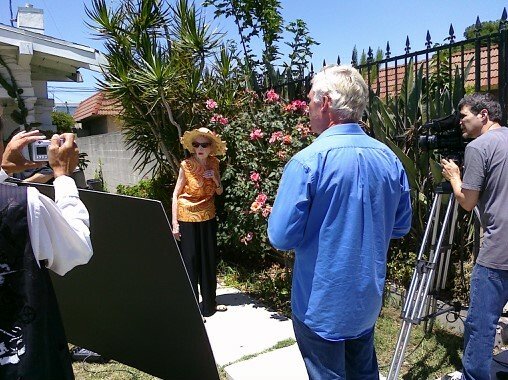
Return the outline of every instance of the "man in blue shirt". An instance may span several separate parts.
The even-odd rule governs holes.
[[[268,235],[273,246],[282,250],[295,250],[292,291],[292,305],[294,330],[310,379],[359,379],[363,380],[378,379],[378,368],[373,339],[374,326],[380,311],[386,272],[386,260],[390,239],[403,237],[410,229],[412,216],[408,183],[404,168],[393,152],[380,142],[367,136],[358,124],[368,101],[368,88],[362,77],[354,68],[347,66],[328,66],[314,76],[309,97],[309,116],[312,130],[319,135],[312,144],[295,155],[286,165],[268,224]]]

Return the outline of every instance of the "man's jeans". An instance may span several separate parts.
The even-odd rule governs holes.
[[[313,332],[293,315],[292,317],[294,330],[297,342],[308,372],[309,380],[342,380],[347,378],[347,380],[379,380],[377,360],[374,347],[374,329],[370,332],[356,339],[341,341],[329,341],[322,338]]]
[[[463,363],[463,379],[470,380],[487,380],[491,379],[490,375],[492,358],[492,353],[495,340],[496,327],[504,306],[508,300],[508,271],[492,269],[476,264],[471,277],[470,298],[470,303],[467,317],[464,328],[464,351],[462,363]]]

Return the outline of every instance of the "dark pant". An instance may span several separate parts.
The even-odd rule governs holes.
[[[203,222],[179,222],[181,236],[179,244],[184,262],[196,299],[198,300],[198,283],[200,287],[200,292],[202,299],[201,309],[203,316],[209,316],[215,313],[216,309],[216,261],[217,241],[216,234],[217,228],[215,219]]]
[[[504,306],[508,300],[508,271],[492,269],[476,264],[471,277],[470,296],[470,303],[466,320],[464,327],[464,352],[462,361],[463,365],[463,379],[470,380],[487,380],[491,378],[490,373],[495,340],[496,328]]]
[[[341,341],[330,341],[323,338],[312,331],[304,324],[293,315],[292,317],[294,330],[297,342],[305,364],[310,380],[378,380],[379,378],[377,359],[374,346],[374,329],[370,332],[358,338]]]

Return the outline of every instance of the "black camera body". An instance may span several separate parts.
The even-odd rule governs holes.
[[[462,161],[466,145],[469,143],[470,139],[464,139],[462,130],[460,126],[460,121],[457,111],[447,116],[437,119],[432,120],[426,123],[422,126],[421,130],[426,132],[426,134],[420,136],[418,142],[418,147],[425,151],[434,150],[444,156]]]

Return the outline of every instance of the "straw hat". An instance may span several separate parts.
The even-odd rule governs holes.
[[[216,134],[207,128],[201,127],[201,128],[190,130],[192,131],[186,131],[181,138],[181,142],[184,148],[191,152],[194,152],[194,148],[192,147],[192,143],[196,138],[200,136],[204,137],[208,139],[212,142],[212,147],[211,155],[224,155],[227,149],[225,142],[221,140],[220,136]]]

